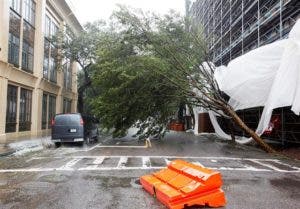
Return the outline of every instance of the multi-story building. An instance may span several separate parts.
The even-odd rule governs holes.
[[[300,4],[299,0],[197,0],[192,3],[187,11],[194,23],[203,25],[204,35],[209,39],[208,46],[211,52],[213,61],[217,66],[222,65],[227,65],[229,61],[255,48],[272,42],[276,40],[285,38],[298,18],[300,17]]]
[[[75,112],[77,104],[77,64],[66,59],[62,62],[58,57],[59,50],[53,42],[52,36],[67,25],[72,29],[74,33],[79,33],[82,29],[81,25],[74,15],[67,3],[63,0],[1,0],[0,3],[0,103],[0,143],[19,137],[29,137],[49,134],[49,129],[51,125],[51,119],[56,113],[69,112]]]
[[[186,0],[186,13],[191,19],[193,24],[202,26],[205,37],[206,37],[212,60],[216,66],[227,65],[233,59],[251,50],[277,40],[286,38],[289,32],[295,23],[300,17],[300,0],[196,0],[194,1]],[[280,118],[280,124],[277,133],[269,137],[277,140],[293,142],[300,142],[300,118],[287,109],[280,108],[275,110],[274,114]],[[251,128],[255,129],[261,113],[262,107],[248,110],[241,111],[240,115]]]

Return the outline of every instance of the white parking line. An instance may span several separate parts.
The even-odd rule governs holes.
[[[211,157],[213,156],[208,157],[198,156],[199,157],[193,156],[144,156],[146,155],[136,156],[126,155],[127,158],[144,158],[142,157],[157,158],[176,159],[200,159],[215,160],[215,162],[218,162],[218,160],[232,160],[236,161],[251,160],[255,160],[272,161],[276,162],[279,160],[275,159],[271,159],[267,158],[268,159],[260,158],[245,158],[225,157]],[[96,155],[78,155],[77,156],[73,156],[53,157],[34,157],[31,159],[40,159],[59,158],[64,158],[62,159],[70,158],[72,159],[77,158],[81,158],[79,159],[86,158],[95,159],[99,157],[114,158],[118,158],[123,157],[125,156],[117,155],[100,155],[102,156]]]
[[[81,160],[82,159],[74,159],[70,161],[64,165],[57,169],[58,170],[73,170],[75,169],[71,167],[74,166],[77,162]]]
[[[281,169],[275,166],[265,162],[266,161],[259,161],[255,159],[251,159],[248,161],[251,161],[258,164],[271,169],[279,172],[285,172],[286,170]],[[273,160],[273,161],[268,160],[268,161],[276,163],[283,165],[285,164],[282,163],[278,163],[278,161],[277,160]],[[298,168],[294,167],[293,169],[300,171],[300,168]],[[288,166],[291,168],[292,168],[292,166]]]
[[[110,145],[100,145],[95,147],[96,149],[96,147],[99,148],[129,148],[140,149],[138,148],[145,149],[149,147],[145,146],[127,146],[123,145],[125,146],[121,145],[120,146]]]
[[[142,157],[142,167],[144,168],[151,167],[151,162],[149,157]]]
[[[59,171],[98,171],[121,170],[140,170],[161,169],[168,165],[171,162],[170,159],[185,159],[192,162],[197,165],[204,166],[215,170],[224,171],[244,171],[267,172],[295,173],[300,173],[300,168],[295,166],[290,165],[277,159],[263,159],[241,158],[203,157],[194,157],[162,156],[67,156],[60,159],[69,159],[69,161],[62,166],[57,168],[49,167],[51,168],[28,168],[6,169],[0,169],[0,173],[17,172],[36,172]],[[134,158],[140,160],[140,165],[136,167],[132,167],[127,163],[129,158]],[[103,167],[98,166],[102,164],[107,159],[119,159],[117,165],[112,162],[111,165],[107,165]],[[161,159],[164,161],[158,166],[151,167],[151,160],[155,159]],[[243,164],[239,167],[225,166],[228,164],[232,165],[232,161],[239,161],[238,165]],[[74,167],[78,162],[83,159],[90,159],[88,161],[84,160],[84,165]],[[35,157],[34,159],[48,159],[53,157]],[[93,164],[87,164],[91,160],[93,160]],[[213,162],[213,167],[210,167],[211,163],[208,162]],[[52,158],[56,160],[60,158],[54,157]],[[251,165],[246,161],[252,161]],[[223,161],[218,162],[219,159]],[[209,163],[208,166],[205,162]],[[283,169],[285,167],[288,169]]]
[[[93,165],[88,166],[84,168],[80,168],[77,170],[97,170],[98,166],[101,165],[106,158],[107,157],[102,156],[101,157],[97,157],[93,162]]]
[[[126,164],[128,160],[128,157],[126,157],[122,156],[121,158],[120,156],[120,159],[118,163],[117,168],[121,168],[125,167]]]

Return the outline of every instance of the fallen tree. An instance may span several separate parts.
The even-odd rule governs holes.
[[[174,12],[162,17],[152,14],[131,10],[121,6],[119,11],[115,13],[116,20],[120,25],[114,35],[122,34],[122,39],[118,46],[121,49],[131,49],[122,53],[110,54],[110,61],[103,62],[103,55],[101,61],[98,62],[99,68],[107,67],[106,73],[116,72],[116,66],[119,72],[114,75],[117,77],[121,75],[127,77],[131,80],[130,73],[135,72],[133,81],[140,81],[140,86],[134,87],[131,96],[124,91],[129,87],[122,84],[127,82],[122,81],[120,86],[111,85],[113,94],[117,92],[119,96],[122,91],[127,99],[107,102],[109,92],[104,92],[97,97],[94,101],[95,113],[99,115],[110,112],[110,116],[105,119],[107,127],[113,127],[124,132],[125,129],[137,123],[142,125],[138,128],[142,128],[141,133],[163,132],[166,128],[163,128],[176,107],[183,102],[210,110],[229,118],[237,125],[247,133],[259,144],[261,148],[268,152],[276,152],[267,144],[252,130],[244,123],[224,98],[214,77],[214,65],[210,63],[210,59],[204,38],[200,28],[194,27],[190,27],[189,21]],[[155,107],[144,114],[134,114],[128,110],[144,111],[142,101],[146,98],[147,106]],[[157,92],[147,89],[149,87],[148,82],[154,83],[160,86],[167,86],[167,89],[159,88]],[[145,88],[147,93],[143,97],[143,92],[136,93],[139,87]],[[100,85],[104,78],[96,75],[95,80]],[[142,75],[154,75],[149,82],[146,78]],[[123,111],[124,102],[127,106],[128,111]],[[174,105],[172,111],[165,111],[172,106],[168,104]],[[156,128],[154,121],[162,128]],[[152,126],[146,127],[150,120]],[[155,100],[156,97],[165,99],[159,100]],[[134,98],[134,102],[130,101],[130,97]],[[142,69],[137,71],[132,69]],[[103,50],[107,53],[108,49]],[[109,85],[105,88],[109,89]],[[115,125],[117,121],[119,125]]]

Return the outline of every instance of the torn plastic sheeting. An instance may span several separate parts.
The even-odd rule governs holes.
[[[223,66],[216,68],[215,77],[220,87],[220,89],[230,96],[229,104],[236,110],[261,106],[265,106],[256,132],[260,136],[268,126],[272,113],[273,109],[288,106],[292,106],[291,110],[295,113],[299,115],[300,109],[300,26],[300,20],[298,20],[289,35],[289,39],[277,41],[273,43],[256,49],[231,61],[227,67]]]

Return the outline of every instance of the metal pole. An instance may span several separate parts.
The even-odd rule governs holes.
[[[242,20],[242,35],[241,33],[242,39],[242,56],[244,53],[244,0],[242,0],[242,18],[241,16]]]
[[[284,131],[284,111],[282,107],[281,110],[281,142],[283,146],[284,144],[284,140],[285,136]]]
[[[280,39],[282,39],[283,35],[283,27],[282,18],[282,14],[283,0],[280,0]]]
[[[258,43],[257,41],[258,45],[259,48],[260,44],[260,0],[258,0],[258,14],[257,19],[258,17],[257,22],[258,37]]]

